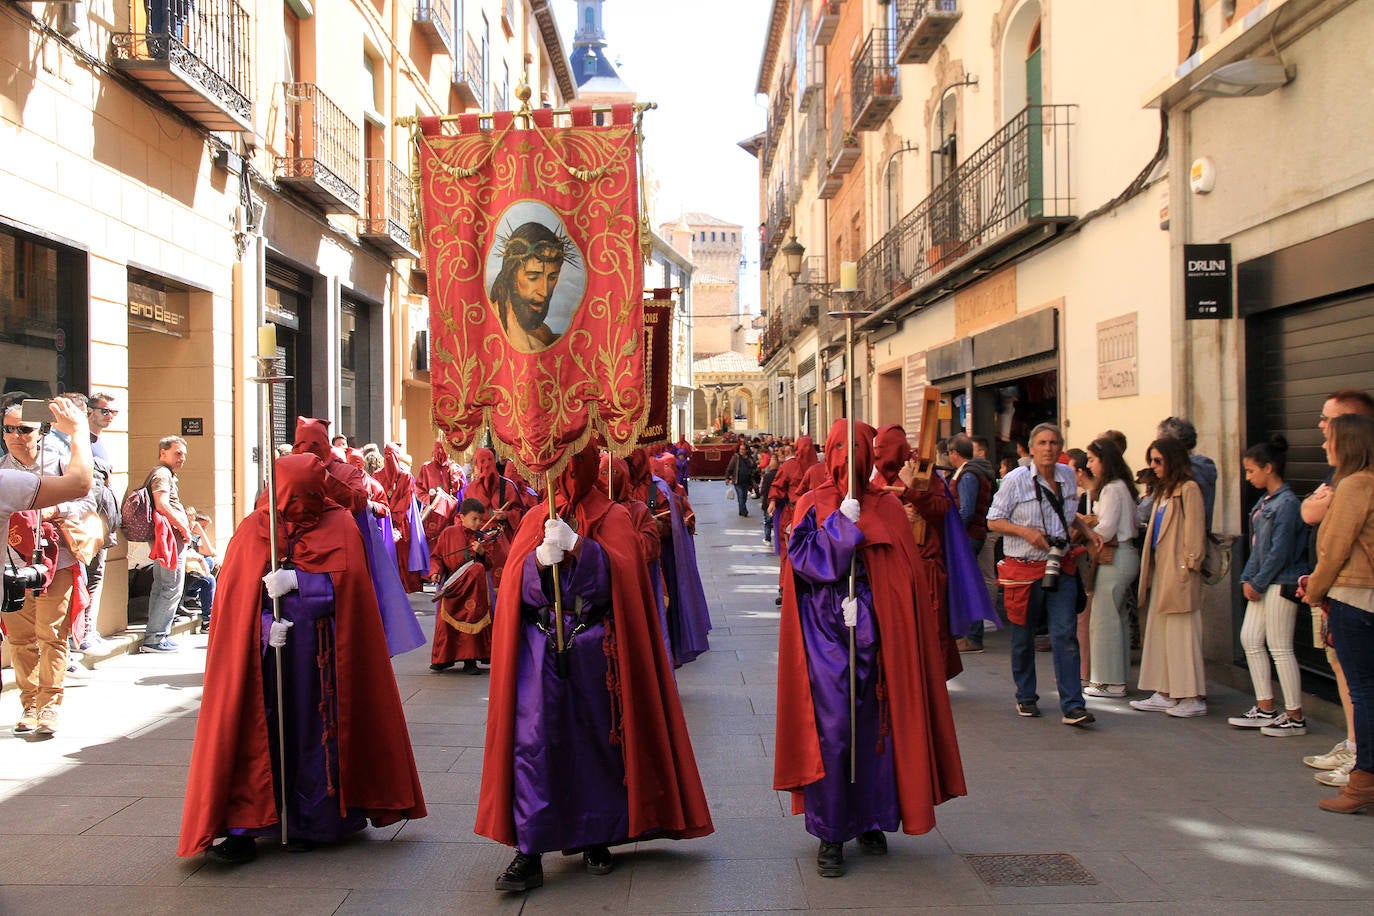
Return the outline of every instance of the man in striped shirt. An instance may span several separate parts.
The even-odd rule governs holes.
[[[1045,422],[1034,427],[1030,439],[1031,466],[1016,468],[1004,478],[988,512],[988,531],[1002,535],[1005,556],[1011,561],[1043,562],[1050,554],[1051,540],[1065,548],[1075,525],[1091,543],[1100,543],[1100,536],[1076,517],[1078,495],[1072,467],[1058,462],[1063,445],[1062,434],[1056,425]],[[1021,717],[1038,717],[1034,635],[1041,618],[1047,618],[1052,647],[1055,676],[1064,724],[1082,727],[1095,721],[1085,707],[1080,680],[1080,652],[1076,634],[1079,581],[1075,575],[1060,575],[1057,588],[1047,592],[1038,579],[1032,583],[1024,624],[1011,622],[1011,667],[1016,687],[1017,711]]]

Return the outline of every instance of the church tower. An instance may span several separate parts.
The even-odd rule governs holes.
[[[620,78],[614,66],[607,55],[603,15],[603,0],[578,0],[578,16],[572,51],[569,57],[574,79],[579,87],[579,100],[594,104],[606,104],[635,100],[634,92]]]

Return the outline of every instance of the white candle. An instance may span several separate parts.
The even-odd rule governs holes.
[[[258,333],[258,358],[265,359],[275,359],[277,355],[276,328],[274,324],[268,323],[260,327]]]
[[[857,277],[858,279],[857,263],[852,261],[843,261],[840,267],[840,289],[847,290],[853,290],[858,288]]]

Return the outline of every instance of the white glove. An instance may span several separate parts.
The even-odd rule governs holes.
[[[842,515],[852,522],[857,523],[860,517],[861,505],[858,500],[851,498],[847,498],[841,501],[839,509]]]
[[[565,555],[564,549],[550,539],[547,539],[536,547],[535,552],[537,562],[544,567],[550,567],[562,561]]]
[[[273,648],[283,648],[286,643],[288,631],[294,624],[290,620],[275,620],[270,626],[268,640],[268,645]]]
[[[298,589],[298,579],[295,569],[281,568],[263,575],[263,581],[271,598],[279,598],[294,590]]]
[[[574,551],[579,539],[577,535],[566,522],[558,518],[553,518],[545,521],[545,543],[553,543],[566,552]]]
[[[858,602],[857,598],[844,597],[841,602],[844,624],[847,627],[856,627],[858,615]]]

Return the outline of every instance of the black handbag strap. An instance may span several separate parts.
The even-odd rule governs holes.
[[[1057,494],[1058,484],[1057,479],[1055,491],[1041,485],[1040,477],[1032,467],[1033,479],[1036,490],[1037,503],[1042,499],[1041,494],[1043,493],[1057,513],[1066,539],[1072,534],[1069,529],[1070,524],[1065,518],[1063,499]]]

